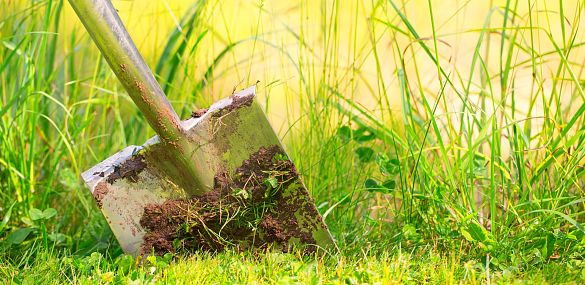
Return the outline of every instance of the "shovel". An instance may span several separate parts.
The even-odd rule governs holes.
[[[205,112],[199,112],[185,121],[181,121],[162,91],[134,44],[109,0],[68,0],[119,80],[157,135],[140,146],[129,146],[81,174],[125,253],[136,255],[182,251],[190,252],[202,250],[216,252],[226,249],[245,250],[258,248],[286,251],[296,248],[309,252],[336,246],[312,199],[255,97],[255,86],[245,89],[215,103]]]

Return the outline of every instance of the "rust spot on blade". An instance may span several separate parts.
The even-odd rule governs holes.
[[[140,92],[140,93],[144,93],[146,90],[145,86],[144,85],[141,81],[137,80],[134,81],[134,82],[136,86]]]

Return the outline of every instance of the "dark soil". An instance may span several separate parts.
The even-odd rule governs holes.
[[[221,109],[213,114],[213,117],[221,117],[235,110],[245,106],[251,106],[253,102],[254,96],[233,96],[232,94],[232,103]]]
[[[194,111],[192,111],[191,116],[191,117],[195,118],[199,118],[203,116],[208,110],[209,109],[199,109]]]
[[[147,166],[143,156],[139,154],[140,155],[136,155],[122,163],[122,164],[118,166],[114,166],[114,171],[108,176],[107,181],[108,183],[113,184],[117,180],[122,178],[126,178],[131,182],[137,182],[138,178],[138,174]]]
[[[148,204],[145,208],[140,223],[147,231],[142,248],[143,254],[153,251],[158,254],[177,251],[195,251],[199,250],[217,252],[229,248],[240,249],[276,247],[287,252],[292,244],[288,243],[292,238],[305,244],[315,244],[312,234],[311,228],[315,228],[315,224],[297,218],[298,214],[314,217],[319,215],[305,190],[294,198],[282,196],[284,189],[294,183],[300,183],[295,167],[285,154],[280,146],[273,146],[262,148],[242,164],[232,176],[219,172],[215,177],[213,190],[203,195],[182,200],[169,200],[161,204]],[[314,247],[307,247],[308,251],[315,251]]]
[[[104,182],[99,182],[96,186],[93,193],[92,194],[95,200],[98,207],[99,208],[101,209],[103,205],[103,201],[102,203],[103,198],[107,195],[109,191],[107,185],[106,186]]]

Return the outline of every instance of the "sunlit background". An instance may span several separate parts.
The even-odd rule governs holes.
[[[398,73],[401,68],[411,78],[420,76],[420,86],[408,86],[414,93],[435,98],[441,89],[436,66],[412,38],[397,31],[407,31],[403,24],[396,30],[388,26],[398,23],[399,17],[387,1],[208,1],[204,8],[198,10],[197,27],[188,39],[187,51],[179,60],[182,68],[176,75],[181,79],[169,89],[168,96],[175,104],[206,105],[237,90],[258,82],[259,94],[268,101],[269,113],[274,124],[284,130],[303,113],[294,97],[301,92],[301,80],[324,81],[355,102],[382,116],[389,114],[375,109],[392,108],[397,115],[400,111]],[[495,77],[502,62],[501,51],[500,31],[505,22],[511,27],[510,34],[527,43],[533,42],[535,51],[545,55],[531,60],[531,52],[517,48],[509,59],[517,67],[510,76],[514,81],[514,85],[502,86],[498,80],[492,80],[490,91],[495,98],[514,92],[518,98],[532,94],[535,87],[550,93],[551,76],[569,77],[565,72],[557,73],[558,58],[550,60],[545,54],[554,50],[553,40],[560,49],[570,41],[570,37],[583,38],[583,30],[577,30],[583,23],[579,1],[523,1],[512,3],[517,14],[505,20],[503,10],[508,1],[406,1],[398,4],[419,34],[420,39],[433,46],[432,36],[436,37],[437,52],[444,68],[451,76],[460,77],[462,87],[468,84],[477,92],[468,98],[470,104],[475,104],[481,91],[479,71],[474,73],[468,83],[474,53],[479,37],[485,37],[481,52],[488,55],[484,59],[490,75]],[[151,0],[147,1],[113,0],[115,5],[142,54],[153,69],[174,29],[178,29],[181,37],[185,38],[185,19],[205,1],[183,0]],[[65,5],[58,36],[61,54],[67,54],[73,51],[91,50],[80,69],[90,74],[99,55],[69,5]],[[229,44],[235,44],[219,61],[204,92],[186,102],[176,102],[177,94],[191,88]],[[29,1],[6,0],[0,6],[4,14],[15,13]],[[540,101],[530,108],[528,102],[520,101],[516,103],[519,111],[534,117],[539,115]],[[572,64],[578,65],[583,62],[582,48],[572,49],[569,59]],[[450,106],[455,110],[461,107],[461,100],[452,100],[450,105],[440,105],[445,114]],[[447,86],[445,97],[457,99],[456,93]],[[533,64],[539,65],[535,73],[539,83],[532,81]],[[557,12],[561,4],[565,6],[565,11],[575,11],[561,15]],[[398,52],[405,55],[405,63],[398,62]],[[541,27],[541,30],[521,29],[530,25]],[[302,70],[305,77],[310,69],[310,77],[302,79],[298,69]],[[559,17],[564,17],[565,26],[560,25]],[[565,88],[566,96],[570,96],[571,88]],[[552,38],[548,38],[544,31],[550,31]],[[325,71],[324,66],[336,67]],[[435,35],[430,17],[432,13]],[[489,105],[484,111],[491,112]],[[448,115],[453,121],[458,118]]]

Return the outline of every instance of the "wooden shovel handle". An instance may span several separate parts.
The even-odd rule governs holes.
[[[138,51],[116,11],[109,0],[69,0],[71,5],[106,60],[132,99],[146,118],[151,126],[163,141],[171,142],[179,140],[183,136],[184,132],[178,116],[166,98],[164,93],[156,81],[151,71]]]

